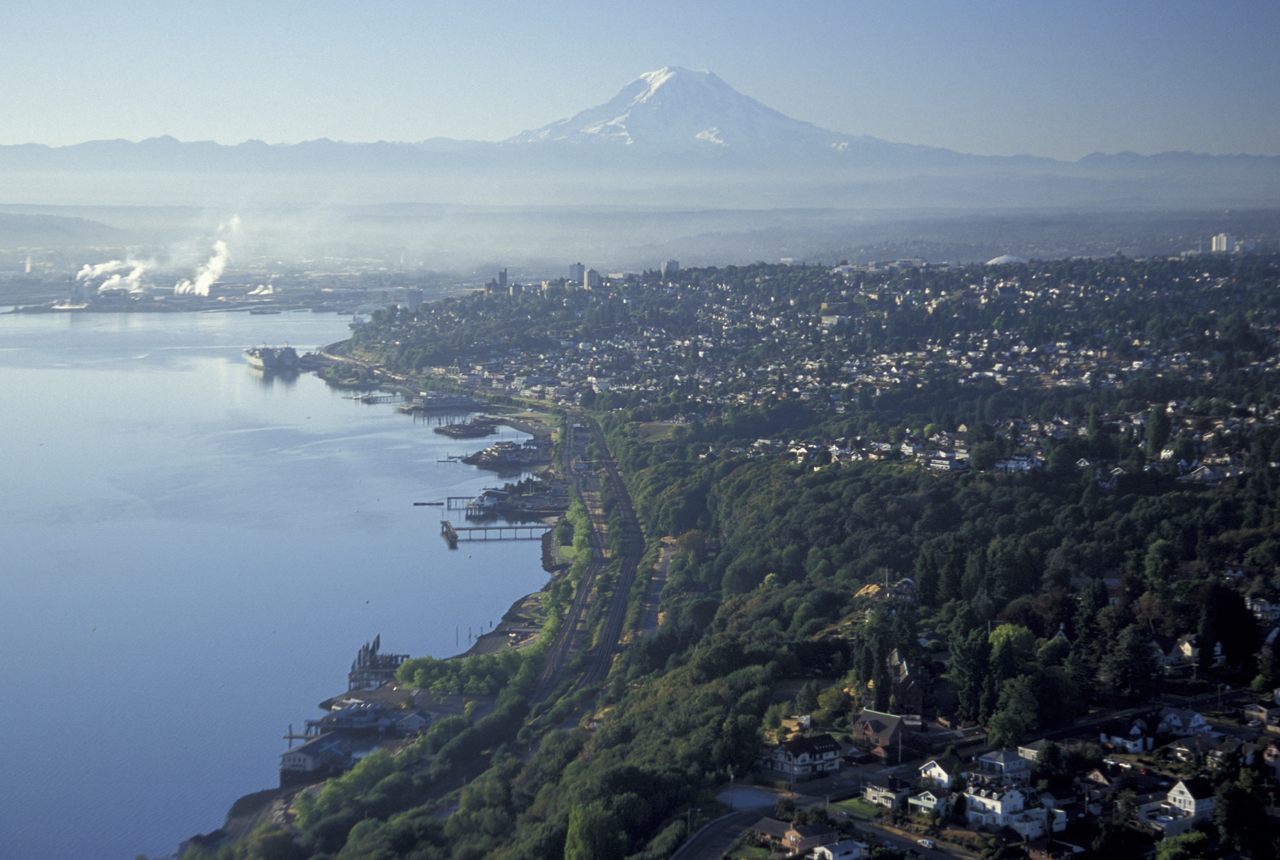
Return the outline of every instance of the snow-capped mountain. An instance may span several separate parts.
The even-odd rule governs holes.
[[[294,144],[183,142],[166,137],[140,141],[95,141],[57,148],[39,145],[0,146],[0,183],[12,202],[206,202],[211,195],[305,198],[518,204],[553,201],[571,204],[587,202],[775,207],[1101,207],[1272,206],[1280,194],[1280,156],[1203,156],[1191,153],[1094,155],[1072,163],[1030,156],[983,156],[832,131],[787,116],[740,92],[709,71],[667,67],[637,77],[608,102],[499,143],[441,139],[409,143],[348,143],[323,139]]]
[[[696,148],[738,148],[769,149],[816,146],[838,149],[848,144],[847,137],[789,117],[734,89],[713,73],[671,66],[643,74],[628,84],[612,100],[535,130],[527,131],[511,139],[512,143],[566,142],[577,143],[604,143],[665,149]]]

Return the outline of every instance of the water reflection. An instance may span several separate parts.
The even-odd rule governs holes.
[[[285,388],[291,388],[295,386],[299,377],[299,372],[295,369],[260,370],[250,367],[248,371],[258,377],[259,384],[265,388],[272,388],[278,386]]]

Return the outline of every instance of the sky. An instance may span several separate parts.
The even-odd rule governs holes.
[[[1194,2],[1179,0],[968,2],[863,2],[542,0],[538,2],[349,2],[132,0],[128,4],[48,0],[12,5],[0,18],[0,142],[61,145],[106,138],[140,139],[168,134],[183,140],[296,142],[311,139],[416,141],[434,137],[500,140],[606,101],[637,75],[669,64],[713,71],[735,88],[791,116],[837,131],[982,154],[1033,154],[1072,159],[1094,152],[1187,150],[1216,153],[1280,154],[1280,4],[1269,0]]]

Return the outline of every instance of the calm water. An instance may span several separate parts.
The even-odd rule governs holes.
[[[491,473],[437,460],[487,443],[450,440],[384,406],[366,406],[345,398],[313,377],[268,381],[242,361],[245,346],[286,342],[305,349],[346,336],[346,319],[328,315],[0,315],[0,726],[0,858],[124,858],[171,853],[182,838],[218,827],[229,804],[244,793],[275,785],[285,728],[317,716],[316,703],[345,688],[345,672],[360,644],[381,632],[385,651],[444,656],[467,646],[467,627],[486,628],[518,597],[544,583],[536,542],[492,543],[449,551],[438,535],[438,508],[413,508],[411,502],[467,494],[501,482]],[[524,438],[507,429],[500,438]]]

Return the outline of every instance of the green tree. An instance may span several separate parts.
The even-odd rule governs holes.
[[[1207,835],[1203,831],[1192,830],[1177,836],[1164,839],[1158,844],[1155,855],[1156,860],[1209,860],[1212,856]]]
[[[1146,700],[1156,691],[1158,676],[1150,641],[1137,626],[1131,624],[1123,629],[1117,638],[1115,646],[1104,655],[1099,671],[1102,690],[1127,700]]]
[[[995,748],[1015,745],[1021,738],[1039,725],[1039,705],[1033,679],[1028,676],[1020,676],[1003,682],[995,712],[988,722],[988,741]]]
[[[625,844],[613,818],[601,800],[574,806],[570,813],[564,851],[564,860],[621,860],[625,855]]]
[[[1157,458],[1168,440],[1171,430],[1171,422],[1167,410],[1163,404],[1153,404],[1148,412],[1144,445],[1144,452],[1148,458]]]

